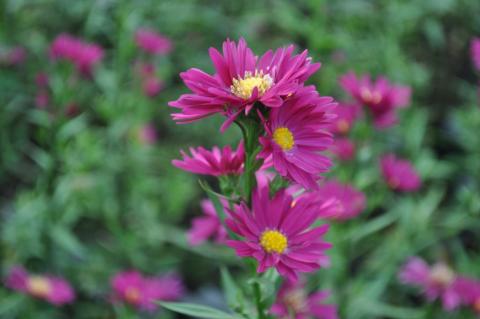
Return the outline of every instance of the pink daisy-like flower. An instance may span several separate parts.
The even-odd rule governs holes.
[[[419,286],[423,291],[428,300],[432,301],[438,298],[441,298],[444,310],[451,311],[461,304],[461,297],[456,286],[456,274],[446,265],[442,263],[438,263],[429,268],[428,264],[425,261],[417,257],[413,257],[405,264],[399,274],[399,278],[402,283]]]
[[[326,319],[338,319],[337,309],[335,305],[327,304],[322,303],[331,295],[326,291],[320,291],[308,295],[302,282],[293,283],[286,281],[279,290],[276,301],[272,307],[270,312],[279,319],[305,319],[309,318]]]
[[[150,29],[138,29],[135,34],[135,41],[138,47],[150,54],[161,55],[168,54],[172,48],[172,44],[170,40],[166,37]]]
[[[296,281],[298,272],[311,272],[328,265],[329,259],[324,252],[332,246],[323,240],[322,236],[328,231],[328,225],[323,225],[319,227],[310,228],[317,218],[318,211],[325,204],[318,201],[306,200],[299,198],[293,206],[293,197],[286,194],[285,190],[281,190],[270,200],[268,186],[254,190],[252,198],[252,210],[244,203],[235,206],[233,210],[228,210],[229,216],[226,220],[227,226],[235,233],[243,238],[243,240],[228,240],[227,245],[235,249],[237,254],[242,257],[254,257],[258,262],[257,272],[264,272],[267,268],[275,267],[280,274],[292,281]]]
[[[476,69],[480,71],[480,38],[473,38],[471,42],[471,48],[470,46],[471,56],[472,60],[474,65]]]
[[[173,160],[171,164],[183,170],[198,174],[215,176],[234,175],[240,175],[243,171],[244,158],[245,156],[243,141],[238,144],[237,150],[233,151],[230,146],[226,146],[222,149],[216,146],[210,151],[202,147],[195,148],[190,148],[191,157],[181,150],[183,160]]]
[[[114,295],[113,297],[115,301],[123,301],[140,309],[152,311],[156,309],[157,305],[154,303],[160,300],[167,301],[178,300],[183,294],[183,286],[181,281],[176,275],[166,275],[162,277],[145,277],[139,272],[133,270],[117,273],[112,279],[111,284],[113,289]]]
[[[321,218],[337,220],[347,220],[357,216],[365,209],[366,203],[366,197],[362,192],[347,184],[343,184],[335,180],[329,180],[321,185],[319,189],[312,193],[306,195],[309,196],[313,196],[323,201],[327,201],[335,198],[335,203],[332,208],[325,214],[318,216]]]
[[[194,218],[192,222],[192,226],[187,234],[188,240],[191,245],[198,245],[204,242],[209,238],[214,237],[217,243],[221,243],[225,242],[226,237],[227,233],[220,220],[217,214],[213,204],[210,200],[202,200],[201,205],[202,210],[204,214],[203,216]],[[226,207],[228,207],[228,205],[225,201],[221,203]]]
[[[331,122],[331,115],[328,111],[335,105],[332,98],[319,96],[313,85],[301,89],[294,95],[287,99],[281,108],[272,109],[265,127],[267,135],[259,139],[264,148],[260,155],[265,158],[272,156],[274,167],[280,175],[296,182],[309,189],[318,188],[317,181],[322,173],[327,172],[331,165],[331,160],[321,153],[331,145],[333,140],[328,128]]]
[[[387,183],[393,190],[409,192],[418,190],[421,186],[421,181],[420,177],[417,172],[413,166],[409,161],[405,160],[399,159],[393,154],[386,154],[381,158],[380,163],[381,170],[384,178]]]
[[[368,107],[373,115],[374,123],[378,128],[386,128],[395,124],[397,121],[396,109],[406,107],[410,102],[410,97],[411,91],[409,87],[390,84],[388,80],[383,77],[379,77],[373,84],[369,75],[365,75],[358,79],[352,71],[340,78],[340,84],[346,92],[350,94],[357,102]]]
[[[348,161],[353,159],[355,155],[356,150],[356,146],[355,145],[350,139],[346,138],[335,138],[332,146],[330,150],[339,160],[344,161]]]
[[[345,135],[350,131],[353,126],[354,122],[358,119],[361,113],[361,107],[357,104],[353,104],[339,103],[335,108],[333,112],[336,116],[332,123],[331,128],[332,133],[337,134]]]
[[[28,274],[24,268],[19,266],[15,266],[11,270],[6,280],[6,286],[14,290],[25,293],[46,301],[56,306],[59,306],[70,303],[75,299],[75,294],[72,288],[68,282],[61,278],[49,275],[34,275]]]
[[[272,108],[279,108],[283,103],[284,98],[296,92],[313,73],[319,69],[320,63],[311,63],[311,58],[307,56],[308,52],[304,51],[298,55],[293,55],[294,46],[290,45],[286,48],[280,48],[273,52],[269,50],[260,57],[255,56],[244,39],[240,38],[238,45],[232,41],[228,40],[223,43],[223,55],[214,48],[210,48],[209,52],[216,71],[213,76],[195,68],[190,69],[180,75],[186,85],[192,92],[191,94],[184,94],[178,100],[170,102],[170,106],[181,109],[180,113],[173,114],[173,119],[180,123],[188,123],[219,113],[227,116],[227,120],[221,128],[225,130],[241,111],[248,113],[256,102],[260,102],[265,106]]]
[[[154,76],[150,76],[150,77],[143,79],[143,90],[144,94],[148,97],[154,97],[159,94],[162,89],[164,85],[164,84],[161,80]]]
[[[454,285],[455,289],[461,297],[462,304],[470,306],[478,314],[480,314],[480,281],[465,277],[458,277],[455,281]]]

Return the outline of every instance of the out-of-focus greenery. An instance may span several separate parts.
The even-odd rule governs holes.
[[[209,244],[193,248],[186,244],[185,233],[192,217],[199,214],[199,202],[202,196],[197,178],[172,167],[170,161],[186,146],[236,144],[241,134],[233,127],[224,135],[217,133],[222,118],[213,118],[189,125],[177,126],[170,118],[171,109],[166,104],[186,91],[177,74],[191,66],[212,72],[207,47],[220,47],[223,39],[243,36],[256,53],[291,43],[309,49],[310,55],[324,64],[309,82],[316,85],[322,95],[331,95],[341,100],[346,98],[337,84],[338,77],[349,70],[376,75],[383,74],[395,82],[411,85],[414,95],[410,108],[402,112],[399,126],[378,135],[361,122],[351,136],[360,141],[355,162],[338,164],[330,175],[357,186],[368,195],[368,210],[353,221],[333,225],[327,239],[333,243],[331,268],[319,271],[311,283],[312,289],[331,289],[342,318],[474,318],[469,311],[445,314],[438,304],[428,305],[415,290],[399,284],[396,273],[407,257],[418,254],[431,261],[444,260],[461,273],[480,278],[480,140],[478,134],[480,115],[477,100],[477,79],[468,55],[469,40],[480,33],[480,2],[471,0],[443,0],[243,1],[54,1],[3,0],[0,4],[0,44],[4,46],[24,45],[29,53],[24,65],[0,68],[0,258],[3,275],[14,264],[25,264],[30,271],[57,273],[71,281],[79,296],[73,305],[57,308],[0,287],[0,318],[133,318],[137,317],[174,318],[173,313],[138,314],[131,309],[111,306],[109,279],[116,271],[133,268],[152,274],[175,270],[183,276],[192,298],[200,299],[205,287],[219,286],[219,263],[239,264],[230,249]],[[64,31],[101,45],[106,51],[91,80],[71,80],[72,68],[49,60],[47,49],[54,37]],[[138,27],[151,27],[172,39],[175,48],[168,56],[151,58],[166,88],[154,99],[145,97],[133,68],[137,58],[147,59],[136,47],[132,37]],[[421,191],[412,195],[391,193],[382,182],[376,163],[379,155],[391,150],[413,162],[424,180]],[[36,72],[48,73],[53,111],[48,112],[34,107]],[[155,145],[146,145],[138,138],[140,126],[152,122],[159,131]],[[79,116],[66,116],[64,110],[73,102],[80,109]]]

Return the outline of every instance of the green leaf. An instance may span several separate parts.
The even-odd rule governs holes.
[[[231,275],[227,268],[223,267],[222,266],[221,271],[222,286],[225,294],[228,305],[236,311],[242,312],[244,307],[244,296],[241,290],[236,284],[231,276]]]
[[[206,306],[194,304],[186,303],[164,302],[159,302],[160,305],[169,310],[186,315],[192,316],[196,318],[217,319],[241,319],[238,316],[221,311],[217,309]]]

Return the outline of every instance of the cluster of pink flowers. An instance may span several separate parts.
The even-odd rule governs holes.
[[[413,285],[421,288],[427,299],[432,302],[437,299],[441,300],[443,307],[446,311],[451,311],[463,305],[469,307],[476,313],[480,314],[480,281],[475,279],[459,275],[452,270],[449,266],[442,262],[437,263],[430,267],[423,259],[417,257],[411,257],[400,271],[399,278],[402,283]]]

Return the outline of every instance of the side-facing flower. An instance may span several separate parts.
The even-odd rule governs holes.
[[[138,29],[135,34],[135,41],[138,47],[144,51],[150,54],[160,55],[167,54],[171,51],[172,47],[171,41],[166,37],[150,29]]]
[[[173,114],[173,119],[180,123],[188,123],[219,113],[228,117],[222,129],[226,128],[236,117],[242,111],[249,112],[256,102],[261,102],[265,107],[276,108],[281,107],[284,98],[294,93],[320,67],[320,63],[311,63],[311,58],[307,56],[308,52],[304,51],[298,55],[293,55],[294,46],[290,45],[286,48],[279,48],[274,53],[270,50],[258,58],[247,45],[244,39],[240,38],[237,45],[234,41],[226,40],[223,44],[223,55],[214,48],[210,48],[209,52],[216,71],[213,76],[195,68],[190,69],[180,75],[186,85],[193,93],[183,95],[177,100],[169,103],[169,105],[181,109],[180,113]]]
[[[421,181],[420,177],[415,169],[411,163],[407,160],[399,159],[393,154],[386,154],[381,158],[380,163],[380,167],[384,178],[387,183],[393,190],[409,192],[418,190],[421,186]]]
[[[179,299],[183,293],[183,286],[181,280],[174,275],[166,275],[162,277],[145,277],[139,272],[133,270],[118,273],[113,277],[111,283],[114,295],[113,296],[114,301],[122,301],[132,305],[140,309],[152,311],[156,309],[155,301],[163,300],[164,301],[169,301]]]
[[[327,150],[333,140],[328,128],[331,123],[331,114],[328,113],[334,105],[332,97],[320,97],[313,86],[308,86],[301,89],[294,95],[287,99],[281,108],[272,109],[268,120],[265,125],[266,136],[260,138],[260,143],[264,146],[260,156],[266,158],[272,155],[273,165],[280,175],[296,182],[309,189],[317,188],[317,180],[321,178],[320,174],[328,171],[331,165],[331,160],[320,152]]]
[[[198,245],[204,242],[209,238],[214,237],[216,242],[221,243],[225,242],[226,237],[227,233],[220,220],[215,210],[213,203],[209,200],[204,199],[201,203],[201,207],[204,215],[193,219],[191,228],[187,234],[188,240],[191,245]],[[229,205],[225,202],[221,203],[226,207]]]
[[[479,72],[480,70],[480,38],[473,38],[471,42],[471,48],[470,46],[471,56],[472,60],[475,67]]]
[[[205,175],[219,176],[230,175],[240,175],[243,171],[243,167],[245,154],[243,142],[240,142],[236,150],[233,152],[230,146],[226,146],[222,149],[216,146],[210,151],[202,147],[194,148],[190,148],[191,157],[181,150],[183,160],[173,160],[172,164],[179,168],[193,173]]]
[[[351,160],[355,157],[356,147],[354,143],[348,138],[343,137],[339,137],[334,139],[334,142],[330,150],[332,154],[336,156],[339,160],[343,161],[347,161]]]
[[[286,194],[285,190],[281,190],[270,200],[268,186],[254,190],[252,198],[252,210],[244,203],[235,206],[233,210],[228,210],[229,216],[226,220],[227,226],[235,233],[244,238],[240,240],[228,240],[227,245],[235,249],[237,254],[242,257],[254,257],[258,262],[257,272],[263,272],[267,269],[273,267],[283,276],[292,281],[296,281],[298,272],[311,272],[329,264],[329,259],[324,252],[332,246],[323,240],[322,236],[328,231],[328,225],[323,225],[319,227],[310,228],[317,218],[318,211],[323,204],[318,201],[306,200],[300,198],[292,205],[293,200],[292,196]]]
[[[337,309],[336,305],[324,304],[325,299],[329,297],[329,292],[325,291],[320,291],[310,294],[308,294],[302,282],[293,283],[286,281],[279,290],[276,301],[272,307],[270,312],[274,315],[278,316],[279,319],[304,319],[308,318],[327,319],[338,319]]]
[[[456,308],[461,302],[461,296],[458,291],[455,283],[457,276],[448,266],[443,263],[437,263],[431,267],[423,260],[417,257],[413,257],[404,265],[399,274],[399,278],[402,283],[414,285],[420,287],[423,291],[428,300],[432,301],[440,297],[445,310],[450,311]]]
[[[11,270],[6,280],[6,286],[14,290],[22,292],[44,300],[56,306],[59,306],[70,303],[75,299],[75,294],[72,288],[68,282],[61,278],[49,275],[31,275],[23,268],[19,266],[15,266]]]
[[[359,104],[353,103],[338,103],[333,112],[336,116],[332,123],[331,128],[331,132],[335,134],[345,135],[350,131],[353,126],[355,122],[359,117],[361,113],[361,109]]]
[[[378,128],[386,128],[395,124],[397,121],[396,109],[406,107],[410,102],[410,96],[411,92],[409,87],[390,84],[386,78],[380,77],[372,83],[369,75],[365,75],[358,79],[354,73],[351,72],[340,78],[340,84],[346,92],[352,96],[357,102],[368,107],[373,115],[374,123]]]

